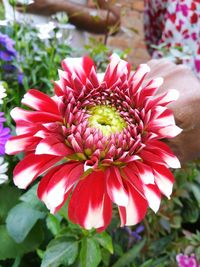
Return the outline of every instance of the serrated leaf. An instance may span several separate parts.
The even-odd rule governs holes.
[[[129,264],[133,263],[133,260],[137,257],[139,252],[140,252],[143,247],[145,243],[145,239],[140,242],[134,245],[133,248],[132,248],[126,253],[116,262],[111,266],[114,267],[123,267],[128,265]]]
[[[9,234],[17,243],[21,243],[26,237],[35,224],[39,219],[43,219],[45,217],[45,213],[35,210],[31,207],[25,203],[20,203],[10,210],[10,211],[6,220],[6,226]]]
[[[81,252],[80,250],[81,267],[97,267],[101,260],[101,253],[100,248],[96,240],[92,238],[87,238],[85,237],[82,241]]]
[[[64,238],[59,238],[50,242],[44,254],[41,267],[56,267],[62,265],[68,266],[69,265],[73,264],[78,254],[78,241],[74,240],[68,240]]]
[[[113,248],[112,239],[108,233],[104,231],[105,232],[99,233],[97,233],[94,237],[97,242],[103,247],[108,250],[112,255],[113,253]]]
[[[27,237],[22,243],[18,244],[10,237],[8,233],[5,225],[1,225],[0,228],[0,235],[1,239],[0,248],[0,260],[13,259],[23,256],[24,254],[30,252],[34,250],[39,246],[43,239],[43,233],[41,225],[38,222],[33,228]]]

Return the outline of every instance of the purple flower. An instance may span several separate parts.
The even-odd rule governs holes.
[[[130,231],[132,230],[128,227],[125,227],[126,231],[129,233],[131,240],[133,237],[134,241],[138,241],[142,239],[141,235],[139,234],[142,233],[144,231],[144,227],[143,225],[139,225],[136,229],[135,231]]]
[[[6,120],[4,117],[4,113],[2,112],[0,112],[0,123],[7,121]]]
[[[13,51],[13,48],[16,53],[16,51],[13,47],[15,44],[14,40],[12,40],[8,35],[2,34],[0,31],[0,45],[1,45],[7,49],[7,50],[12,49]]]
[[[4,155],[5,153],[5,145],[7,141],[10,137],[10,129],[7,127],[4,128],[2,123],[0,123],[0,155]]]
[[[0,33],[0,59],[4,60],[5,61],[12,61],[10,60],[14,59],[12,58],[17,56],[17,52],[14,47],[15,42],[8,36],[4,34]]]
[[[17,69],[16,68],[14,65],[8,64],[4,64],[2,67],[5,72],[13,72]]]
[[[18,82],[20,85],[23,84],[23,74],[20,70],[18,73]]]
[[[13,55],[6,51],[0,51],[0,59],[4,61],[11,61],[13,59]]]
[[[194,254],[193,256],[193,254],[189,256],[190,255],[185,255],[181,253],[182,254],[178,254],[176,257],[176,260],[178,264],[178,267],[200,267],[200,265],[199,265],[195,256]]]

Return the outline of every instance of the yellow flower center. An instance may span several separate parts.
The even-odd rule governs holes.
[[[119,133],[126,127],[126,123],[124,119],[122,118],[118,112],[114,107],[102,105],[98,105],[89,109],[89,114],[91,115],[88,120],[89,120],[89,126],[92,127],[97,128],[101,130],[104,136],[108,136],[114,133]]]

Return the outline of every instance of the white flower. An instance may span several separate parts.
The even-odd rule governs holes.
[[[36,27],[38,30],[38,37],[42,40],[46,39],[50,39],[53,38],[52,33],[52,32],[55,28],[56,27],[55,23],[51,22],[44,24],[37,24]]]
[[[4,103],[3,102],[3,100],[2,99],[7,96],[6,92],[5,94],[6,90],[3,85],[3,82],[0,82],[0,104]]]
[[[7,177],[6,173],[8,169],[8,163],[6,162],[4,162],[4,158],[2,157],[0,157],[0,184],[2,184],[6,182],[7,182],[8,178],[8,175]]]

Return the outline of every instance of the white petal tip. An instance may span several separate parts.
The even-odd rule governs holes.
[[[147,64],[140,64],[139,67],[140,68],[144,71],[143,72],[147,73],[150,72],[151,69],[150,68]]]
[[[170,101],[175,101],[179,98],[180,94],[178,90],[174,89],[170,89],[168,92],[168,97],[172,100]]]
[[[158,77],[156,78],[155,79],[156,87],[159,87],[163,84],[164,80],[162,77]]]

